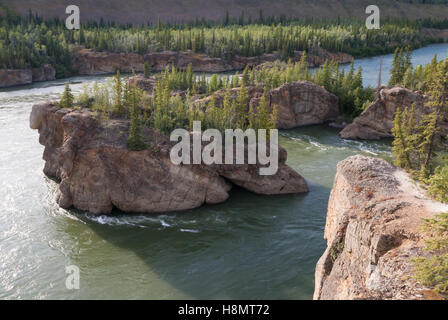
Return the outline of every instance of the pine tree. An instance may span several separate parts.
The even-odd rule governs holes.
[[[232,107],[233,107],[231,96],[231,92],[230,87],[228,87],[224,95],[223,104],[223,114],[224,112],[223,121],[223,129],[229,129],[233,127],[233,122],[234,112]]]
[[[144,65],[144,77],[146,78],[150,78],[151,76],[151,68],[148,62],[145,62]]]
[[[422,135],[422,141],[420,147],[421,152],[424,154],[424,162],[422,165],[422,174],[426,176],[429,174],[430,166],[430,162],[434,156],[435,142],[436,144],[435,138],[440,132],[440,121],[442,114],[448,110],[448,59],[446,59],[437,65],[428,85],[428,93],[430,97],[428,105],[434,109],[433,113],[423,116]]]
[[[421,128],[420,141],[421,141],[418,147],[420,153],[424,159],[421,165],[420,176],[421,179],[427,178],[431,172],[430,163],[434,155],[435,142],[435,138],[439,132],[438,121],[439,123],[439,116],[437,110],[432,113],[424,116],[422,120]]]
[[[246,126],[246,122],[248,110],[248,91],[243,81],[240,88],[240,89],[238,93],[237,102],[237,106],[236,110],[237,116],[237,124],[236,122],[237,127],[244,130]]]
[[[142,133],[140,114],[139,103],[139,96],[137,88],[134,85],[130,87],[130,101],[131,105],[130,114],[130,126],[129,135],[127,141],[127,146],[130,150],[137,151],[143,150],[147,148],[147,147],[143,140]]]
[[[394,54],[392,66],[391,72],[390,70],[391,76],[389,82],[389,86],[393,86],[397,84],[401,83],[402,77],[403,77],[402,70],[403,62],[402,64],[403,56],[403,49],[401,48],[402,49],[397,48],[394,53]]]
[[[74,97],[72,93],[68,83],[66,83],[64,92],[59,103],[59,106],[63,108],[73,108],[74,104]]]
[[[306,51],[303,51],[299,64],[299,79],[297,80],[309,80],[309,73],[307,59]]]
[[[131,106],[130,95],[130,91],[129,76],[126,76],[124,83],[123,96],[122,102],[123,104],[123,108],[127,111],[125,112],[129,112]]]
[[[412,167],[409,154],[409,150],[406,132],[405,133],[404,123],[405,119],[403,119],[403,113],[398,106],[395,112],[394,125],[392,132],[394,139],[392,145],[392,151],[395,158],[394,162],[396,166],[408,169]]]
[[[268,104],[268,102],[265,94],[264,92],[259,102],[257,109],[256,119],[255,123],[256,125],[256,129],[269,129],[270,125],[269,109]]]
[[[124,114],[123,97],[122,93],[123,89],[123,83],[122,85],[120,70],[117,70],[117,72],[113,80],[114,101],[113,112],[116,116],[120,116]]]

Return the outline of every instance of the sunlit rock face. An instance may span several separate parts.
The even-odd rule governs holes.
[[[385,160],[358,155],[349,157],[339,163],[329,201],[324,237],[327,241],[327,248],[316,265],[314,299],[428,299],[431,291],[417,283],[414,278],[412,258],[423,254],[422,219],[431,217],[448,210],[448,206],[426,198],[424,191],[416,185],[406,172],[390,164]]]
[[[418,91],[414,91],[399,87],[394,87],[390,88],[382,87],[376,92],[376,97],[372,104],[358,117],[352,123],[348,125],[340,132],[340,136],[345,139],[356,139],[375,140],[392,137],[392,129],[394,125],[394,121],[395,111],[399,108],[402,110],[409,108],[415,103],[416,119],[418,120],[424,115],[433,112],[431,108],[425,105],[429,97]],[[441,118],[441,126],[442,128],[441,137],[446,137],[448,134],[448,118],[446,114]]]

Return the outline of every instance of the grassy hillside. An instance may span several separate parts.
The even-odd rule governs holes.
[[[121,23],[145,23],[149,21],[156,22],[159,16],[163,21],[176,22],[190,21],[198,18],[215,19],[224,19],[227,10],[231,17],[239,17],[244,10],[246,20],[249,16],[258,18],[261,8],[266,16],[276,15],[274,16],[284,15],[288,17],[307,18],[332,18],[352,16],[363,19],[366,15],[365,8],[373,2],[369,0],[232,0],[129,0],[125,1],[119,0],[79,0],[75,2],[81,8],[81,20],[97,20],[102,17],[107,21],[115,21]],[[422,18],[445,19],[448,15],[448,0],[425,0],[426,4],[422,4],[423,0],[378,0],[374,2],[380,7],[382,17]],[[73,4],[73,0],[1,0],[1,2],[13,10],[25,15],[30,9],[43,17],[50,18],[56,16],[65,18],[65,9],[69,4]]]

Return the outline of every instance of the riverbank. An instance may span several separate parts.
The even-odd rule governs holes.
[[[246,57],[236,55],[229,60],[221,58],[213,58],[203,54],[197,54],[190,51],[180,52],[170,51],[154,52],[145,54],[127,53],[96,52],[90,49],[80,48],[75,48],[72,65],[76,75],[96,75],[111,74],[119,70],[123,73],[131,73],[132,71],[143,72],[145,63],[150,67],[152,71],[159,72],[165,70],[165,68],[173,66],[177,68],[186,69],[191,63],[193,72],[210,73],[219,73],[243,70],[246,66],[253,67],[260,64],[268,62],[273,62],[281,59],[281,53],[264,54],[260,56]],[[55,80],[55,71],[52,66],[47,65],[40,68],[32,69],[0,70],[0,88],[29,84],[35,82]],[[316,67],[320,66],[327,60],[336,61],[341,64],[346,64],[353,61],[353,56],[343,53],[331,53],[323,49],[319,49],[315,54],[307,54],[307,62],[309,67]],[[304,52],[297,51],[290,61],[299,61]]]

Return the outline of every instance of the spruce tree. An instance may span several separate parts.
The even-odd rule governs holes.
[[[116,116],[120,116],[124,114],[123,97],[122,93],[123,89],[123,83],[122,85],[120,70],[117,70],[117,72],[113,80],[114,101],[113,111]]]
[[[151,68],[148,62],[145,62],[144,65],[144,77],[146,78],[150,78],[151,76]]]
[[[409,154],[409,150],[406,132],[405,133],[404,123],[405,119],[403,119],[403,113],[399,106],[395,112],[394,122],[394,126],[392,132],[394,139],[392,143],[392,151],[395,158],[394,162],[396,166],[408,169],[412,167]]]
[[[130,126],[129,135],[127,141],[127,146],[130,150],[137,151],[143,150],[147,148],[147,147],[143,140],[141,124],[139,104],[139,95],[136,87],[134,85],[130,87],[130,101],[131,105],[130,112]]]
[[[402,71],[403,65],[402,61],[403,59],[403,49],[401,48],[402,49],[397,48],[394,53],[392,67],[391,72],[390,70],[391,76],[389,82],[389,86],[393,86],[397,84],[402,83],[401,82],[403,75],[403,69]]]
[[[60,103],[59,101],[59,106],[63,108],[73,108],[74,104],[74,97],[72,93],[68,83],[65,84],[65,89],[61,98]]]
[[[237,102],[237,106],[236,110],[237,116],[237,128],[244,130],[246,126],[246,122],[248,110],[248,91],[246,87],[244,82],[242,82],[240,89],[238,93]]]

